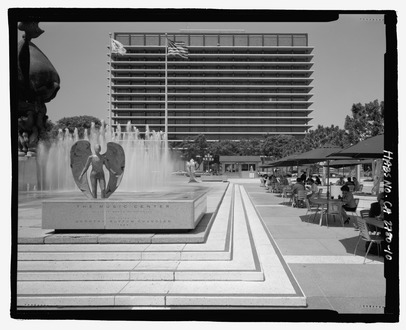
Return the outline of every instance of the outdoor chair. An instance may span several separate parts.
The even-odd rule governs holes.
[[[356,207],[354,211],[346,211],[348,214],[348,212],[352,213],[352,215],[356,217],[357,215],[357,210],[359,202],[359,198],[355,198],[354,200],[356,204]]]
[[[315,197],[320,197],[323,191],[323,188],[319,188],[319,189]]]
[[[363,184],[360,184],[358,190],[357,189],[358,192],[362,192],[363,188]]]
[[[339,216],[340,221],[343,227],[344,227],[344,223],[342,218],[341,209],[341,205],[337,203],[330,201],[329,200],[327,207],[323,212],[321,215],[321,222],[322,224],[324,214],[326,217],[326,224],[328,228],[328,216],[331,215],[332,215],[334,220],[335,222],[335,217],[336,215]]]
[[[289,198],[289,199],[288,203],[292,203],[293,199],[292,188],[289,186],[285,186],[283,189],[283,196],[284,200],[283,203],[285,203],[285,199]]]
[[[319,205],[313,204],[312,203],[311,199],[306,198],[305,201],[305,202],[307,209],[306,215],[310,212],[312,212],[315,207],[315,213],[313,213],[313,217],[312,222],[313,222],[316,216],[320,209],[319,210]],[[309,216],[308,221],[309,223],[310,217],[310,216]]]
[[[358,241],[355,248],[354,255],[356,255],[357,248],[361,239],[365,241],[370,243],[368,246],[364,259],[364,264],[372,244],[376,243],[378,247],[378,256],[380,255],[380,251],[381,243],[383,240],[382,236],[376,235],[370,235],[369,232],[365,219],[361,218],[362,217],[357,217],[357,222],[359,230],[359,236]]]
[[[305,200],[307,200],[307,192],[304,190],[299,190],[296,195],[295,202],[296,206],[299,207],[305,207]]]
[[[348,185],[348,187],[350,192],[354,192],[355,186],[353,185]]]
[[[361,210],[360,213],[361,218],[365,218],[370,216],[369,215],[370,210]]]

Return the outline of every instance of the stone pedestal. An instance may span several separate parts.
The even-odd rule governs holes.
[[[115,199],[93,200],[80,199],[66,200],[52,200],[44,201],[42,205],[42,229],[69,230],[186,230],[190,230],[195,228],[206,211],[207,207],[207,201],[206,192],[198,192],[196,193],[176,193],[166,196],[150,194],[134,195],[134,199],[114,200]]]

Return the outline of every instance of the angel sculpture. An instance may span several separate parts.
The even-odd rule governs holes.
[[[186,164],[187,171],[190,177],[189,183],[192,182],[198,182],[195,177],[195,171],[197,167],[197,163],[192,159],[188,162]]]
[[[75,143],[71,149],[71,168],[75,182],[81,191],[89,198],[97,199],[97,183],[99,183],[101,198],[103,199],[107,198],[116,190],[120,183],[124,172],[125,162],[125,156],[123,148],[118,144],[110,141],[107,145],[107,150],[105,154],[100,154],[101,147],[98,143],[94,146],[95,154],[92,154],[90,144],[88,141],[81,140]],[[108,184],[106,190],[106,183],[103,165],[106,167],[110,174]],[[92,168],[90,177],[91,189],[89,186],[86,173],[91,164]]]

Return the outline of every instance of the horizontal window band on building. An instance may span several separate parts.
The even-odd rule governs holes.
[[[265,55],[272,54],[306,54],[310,55],[315,48],[311,46],[189,46],[185,45],[193,54],[198,55],[216,54],[220,55],[225,54],[249,54],[247,55],[256,54],[261,54]],[[144,53],[147,54],[160,54],[165,53],[165,46],[135,46],[123,44],[123,45],[130,54]]]
[[[180,81],[192,83],[193,80],[198,80],[198,83],[204,83],[204,81],[222,81],[220,80],[231,82],[234,84],[243,83],[247,83],[247,81],[259,81],[263,83],[271,81],[275,83],[290,85],[297,84],[308,85],[314,80],[311,78],[298,78],[268,77],[171,77],[168,81],[180,80]],[[135,81],[144,80],[158,80],[164,82],[165,77],[111,77],[111,81],[126,80],[131,80]]]
[[[260,72],[269,73],[284,73],[282,74],[291,73],[312,73],[315,71],[304,69],[276,69],[260,68],[247,67],[243,68],[189,68],[168,68],[168,73],[182,73],[186,72],[197,73],[206,73],[217,72],[217,71],[226,73],[243,72],[249,72],[256,73]],[[114,68],[110,70],[113,73],[137,73],[142,72],[146,74],[150,73],[160,73],[165,71],[164,68],[130,68],[126,69],[124,68],[114,69]]]
[[[311,62],[313,58],[313,55],[301,54],[249,54],[247,57],[247,54],[189,54],[189,58],[187,62],[179,59],[171,59],[167,62],[173,64],[177,63],[186,65],[197,60],[199,62],[203,60],[207,63],[215,62],[216,63],[230,63],[244,61],[247,63],[258,61],[265,62],[274,62],[272,63],[283,62]],[[149,61],[152,57],[164,62],[164,54],[141,54],[131,54],[121,55],[118,62],[113,55],[111,58],[111,64],[124,63],[124,58],[127,58],[127,62],[134,63],[140,61]]]
[[[221,103],[240,103],[257,104],[261,103],[268,104],[282,103],[289,104],[302,104],[309,105],[313,103],[312,101],[296,101],[292,100],[288,101],[278,100],[280,101],[260,100],[240,100],[236,99],[224,100],[213,100],[209,98],[205,100],[170,100],[169,104],[182,103],[190,104],[195,103],[208,104],[212,103],[212,104],[216,103],[220,104]],[[111,101],[113,104],[134,103],[159,103],[165,101],[143,100],[113,100]]]
[[[185,79],[182,81],[172,80],[168,86],[168,90],[172,88],[177,90],[178,86],[182,87],[187,86],[191,88],[208,88],[221,86],[221,89],[238,88],[265,88],[270,87],[288,89],[296,88],[299,89],[309,90],[313,88],[309,81],[283,80],[278,79],[277,81],[253,80],[249,80],[245,79],[233,81],[222,80],[214,81],[202,79],[196,80],[189,80]],[[136,79],[130,80],[120,79],[112,82],[110,88],[114,88],[124,86],[140,86],[141,83],[146,88],[158,88],[165,87],[164,83],[164,79]]]
[[[227,101],[251,101],[255,102],[259,101],[268,102],[305,102],[309,100],[311,96],[305,96],[279,97],[269,97],[269,95],[264,95],[264,96],[252,94],[253,95],[245,94],[234,94],[236,95],[228,94],[220,94],[214,95],[206,94],[183,94],[185,95],[177,94],[168,95],[168,101],[171,102],[183,101],[184,102],[190,101],[191,102],[196,102],[198,101],[203,102],[208,101],[213,102],[218,101],[222,102]],[[114,98],[114,102],[127,101],[140,101],[138,102],[147,101],[165,101],[165,95],[159,94],[150,94],[136,95],[129,93],[113,93]]]
[[[280,54],[276,55],[259,56],[237,57],[231,55],[213,56],[208,56],[190,57],[188,61],[173,59],[168,60],[168,66],[191,65],[194,63],[202,63],[202,62],[213,65],[216,64],[232,65],[235,63],[245,62],[246,65],[259,62],[266,64],[268,63],[273,64],[284,63],[289,62],[293,64],[306,62],[310,64],[313,58],[313,55],[303,55],[299,54],[295,55],[287,55]],[[118,58],[112,57],[108,64],[111,64],[115,66],[129,65],[158,62],[165,63],[165,58],[160,54],[127,54]],[[124,61],[124,56],[127,56]]]
[[[202,123],[198,121],[190,121],[190,123],[179,124],[172,122],[174,121],[169,120],[168,127],[168,131],[174,131],[178,128],[193,127],[216,127],[220,128],[231,127],[270,127],[283,127],[287,128],[296,127],[302,127],[309,128],[312,126],[306,121],[308,120],[295,122],[284,121],[278,124],[275,121],[268,123],[268,121],[262,121],[263,123],[261,125],[261,120],[246,120],[246,124],[241,121],[234,122],[232,121],[227,121],[226,125],[224,120],[219,120],[206,123]],[[117,120],[114,125],[125,125],[130,122],[133,125],[137,127],[141,126],[145,127],[147,126],[156,125],[160,126],[165,124],[165,121],[161,119],[149,119],[148,121],[142,120],[128,120],[125,119],[121,120]]]
[[[225,93],[228,92],[232,92],[236,89],[247,92],[277,93],[306,93],[313,89],[313,86],[289,86],[289,87],[274,85],[262,86],[254,85],[168,85],[168,92],[189,92],[194,91],[206,93],[212,91]],[[115,84],[111,86],[114,91],[119,90],[127,89],[128,92],[143,92],[147,93],[154,92],[160,92],[165,91],[165,85],[155,85],[133,84]]]
[[[314,63],[296,62],[285,63],[265,62],[215,62],[211,63],[207,62],[189,62],[185,63],[173,62],[168,62],[168,69],[171,70],[181,69],[219,70],[225,69],[240,70],[252,69],[263,70],[279,70],[283,71],[290,70],[310,70]],[[165,69],[165,63],[158,61],[144,61],[130,62],[126,62],[114,63],[114,67],[110,70],[113,72],[121,70],[133,70],[137,69],[144,70],[155,70],[157,71]]]
[[[143,46],[150,45],[166,45],[166,36],[170,39],[176,42],[184,42],[187,46],[198,45],[211,45],[215,46],[222,45],[228,45],[232,41],[234,46],[247,42],[247,45],[253,46],[257,45],[262,46],[267,44],[272,45],[275,43],[282,44],[288,43],[303,46],[308,44],[308,33],[243,33],[240,31],[198,31],[187,31],[165,33],[159,32],[118,32],[114,33],[114,38],[122,43],[130,45],[139,45]]]
[[[210,90],[206,91],[198,89],[192,91],[188,91],[184,89],[178,90],[172,90],[168,92],[168,96],[175,97],[175,96],[186,97],[190,96],[191,97],[206,97],[210,96],[221,97],[242,96],[251,97],[260,96],[268,98],[273,98],[277,99],[279,96],[287,98],[301,98],[308,99],[314,95],[310,93],[304,93],[300,91],[294,92],[285,93],[274,91],[268,91],[268,92],[256,90],[239,89],[231,88],[233,89],[214,91],[216,90]],[[156,90],[152,89],[152,90],[148,92],[135,89],[131,90],[123,88],[124,89],[118,89],[114,88],[111,94],[114,97],[128,96],[132,96],[136,98],[141,97],[161,97],[165,93],[162,91]]]
[[[260,134],[265,135],[268,133],[291,134],[295,133],[299,134],[304,132],[310,126],[304,126],[302,127],[293,127],[289,128],[283,127],[249,127],[245,129],[237,127],[238,128],[232,128],[230,127],[227,131],[227,128],[209,127],[192,127],[188,129],[182,128],[174,128],[170,129],[168,134],[181,134],[186,136],[204,134],[202,135],[211,134],[221,134],[225,135],[230,134],[248,135],[253,134]],[[147,125],[150,131],[164,131],[163,127],[151,125]],[[142,132],[148,130],[141,125],[135,128]],[[124,132],[125,125],[121,125],[121,132]],[[113,127],[117,127],[119,125],[113,125]]]
[[[246,109],[243,108],[239,109],[175,109],[169,109],[168,114],[170,116],[206,116],[210,117],[225,116],[225,117],[236,116],[240,117],[242,113],[257,117],[265,117],[286,116],[288,115],[301,117],[306,116],[314,110],[310,109],[277,109],[275,112],[275,109]],[[119,117],[126,116],[164,116],[164,109],[141,109],[115,108],[117,109],[112,109],[113,113],[119,115]]]
[[[230,109],[233,110],[246,109],[247,111],[260,110],[264,111],[269,110],[299,110],[304,108],[308,108],[311,104],[304,105],[303,103],[294,104],[291,102],[286,104],[265,102],[259,103],[253,103],[247,102],[243,103],[239,102],[227,102],[222,104],[216,103],[210,104],[212,103],[172,103],[174,102],[168,104],[168,109],[174,110],[193,111],[199,111],[214,110],[221,111]],[[112,110],[119,109],[132,109],[143,110],[141,109],[149,110],[164,109],[166,104],[157,102],[145,103],[116,102],[112,103],[114,107]]]
[[[282,117],[274,116],[258,117],[260,116],[238,116],[239,119],[256,120],[260,119],[262,121],[268,122],[268,120],[304,120],[307,122],[314,118],[299,116],[294,117],[292,116],[286,116]],[[170,115],[172,116],[168,116],[169,121],[173,119],[202,120],[229,120],[235,117],[229,116],[214,116],[210,117],[198,116],[176,116]],[[152,116],[136,116],[120,115],[119,119],[128,120],[132,120],[136,119],[145,120],[150,120],[158,119],[163,120],[162,115]]]

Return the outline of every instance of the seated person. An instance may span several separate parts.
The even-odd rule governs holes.
[[[313,179],[309,179],[309,187],[307,197],[308,198],[314,197],[318,192],[318,188],[316,184]]]
[[[305,190],[305,188],[303,184],[302,185],[302,181],[301,178],[297,178],[297,182],[293,185],[292,189],[292,193],[296,195],[299,190]]]
[[[297,200],[296,198],[298,191],[303,191],[305,190],[305,186],[303,185],[302,180],[301,178],[297,178],[297,182],[293,185],[292,190],[292,194],[294,197],[294,204],[293,206],[297,205]]]
[[[341,187],[342,194],[342,198],[341,199],[343,203],[342,208],[342,215],[345,220],[344,223],[349,223],[350,219],[345,211],[355,211],[357,206],[352,193],[349,190],[349,186],[345,185]]]
[[[356,177],[354,177],[353,176],[352,181],[354,184],[354,191],[359,191],[360,189],[360,185]]]
[[[265,187],[265,175],[260,175],[260,187]]]
[[[282,185],[286,186],[289,185],[289,182],[286,176],[285,175],[283,176],[281,181]]]
[[[317,185],[321,185],[321,181],[319,177],[317,176],[315,176],[314,181]]]
[[[369,212],[369,217],[375,218],[382,221],[384,220],[383,208],[384,200],[384,193],[382,192],[378,194],[377,198],[377,202],[371,203],[370,209]],[[385,234],[383,230],[379,230],[379,228],[374,226],[370,224],[367,224],[368,230],[374,233],[375,232],[380,235],[384,240],[385,238]],[[366,248],[368,247],[366,244]]]
[[[344,178],[342,177],[340,177],[338,181],[337,180],[336,185],[344,185],[345,181],[344,183]]]
[[[377,198],[377,202],[372,203],[370,207],[369,213],[369,217],[377,218],[379,219],[383,219],[383,211],[384,197],[384,193],[382,192],[378,194]]]

